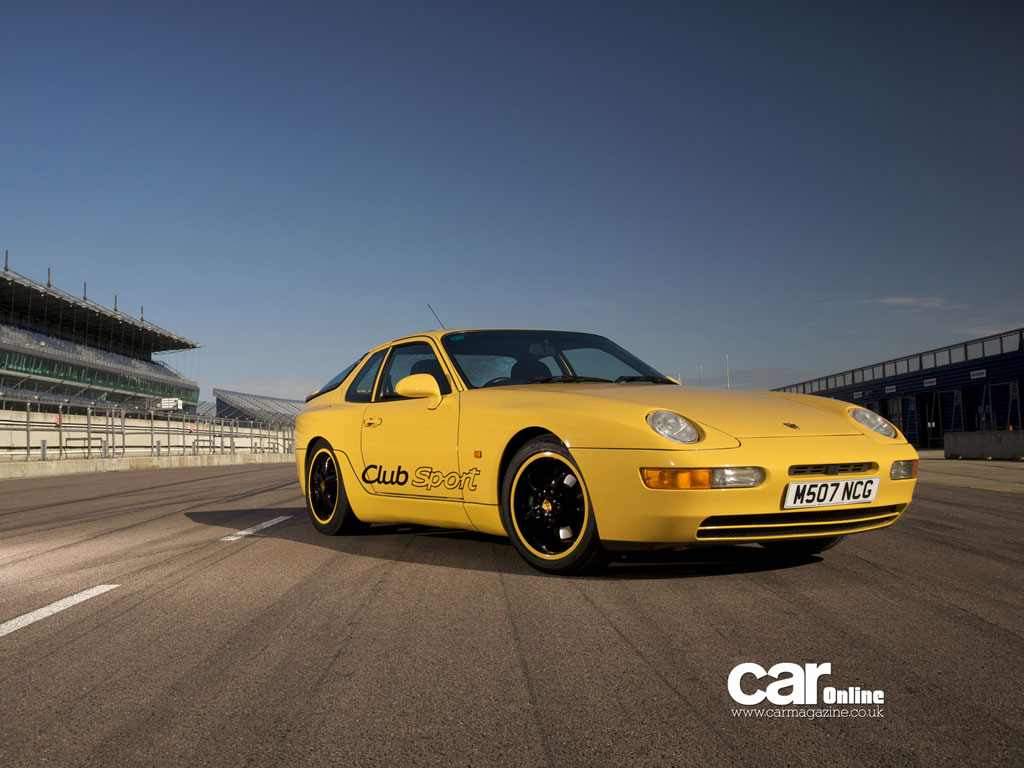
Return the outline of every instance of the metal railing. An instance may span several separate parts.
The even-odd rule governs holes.
[[[113,409],[89,409],[84,415],[47,412],[41,412],[26,402],[24,412],[8,410],[0,411],[0,461],[46,461],[89,458],[116,458],[130,456],[153,456],[258,453],[294,453],[294,427],[161,411],[136,412]]]

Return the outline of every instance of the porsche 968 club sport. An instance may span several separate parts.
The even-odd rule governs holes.
[[[324,535],[355,533],[370,523],[401,522],[463,529],[508,537],[516,551],[535,569],[562,574],[593,572],[615,551],[754,543],[787,557],[823,552],[845,536],[892,525],[912,500],[919,456],[892,424],[870,410],[828,398],[791,394],[682,387],[607,338],[587,333],[527,330],[432,331],[389,342],[373,349],[309,397],[296,425],[297,468],[312,525]]]

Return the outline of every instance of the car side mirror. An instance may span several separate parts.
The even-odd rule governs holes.
[[[401,379],[394,388],[397,395],[409,398],[428,398],[428,409],[432,410],[437,408],[441,403],[442,397],[439,386],[435,378],[431,374],[422,373],[408,376]]]

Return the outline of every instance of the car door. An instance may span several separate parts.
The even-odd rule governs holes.
[[[363,462],[362,480],[375,494],[461,502],[465,484],[474,478],[464,476],[459,472],[458,451],[459,395],[452,389],[450,377],[428,340],[400,344],[392,348],[379,378],[373,400],[364,410],[361,432],[361,446]],[[429,373],[438,382],[442,395],[441,402],[432,408],[428,398],[404,398],[394,391],[401,378],[418,373]],[[453,520],[465,525],[467,519],[460,503],[452,503]],[[438,514],[435,508],[429,515],[435,520]],[[410,508],[410,521],[415,512]]]

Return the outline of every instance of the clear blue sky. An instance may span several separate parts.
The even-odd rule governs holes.
[[[9,249],[14,270],[76,293],[88,282],[90,299],[126,310],[205,345],[169,361],[199,380],[206,400],[212,386],[300,398],[375,343],[435,326],[428,301],[448,327],[552,327],[605,333],[667,373],[714,383],[728,353],[734,385],[768,388],[1024,324],[1024,5],[1011,2],[208,2],[5,3],[0,28],[0,249]]]

